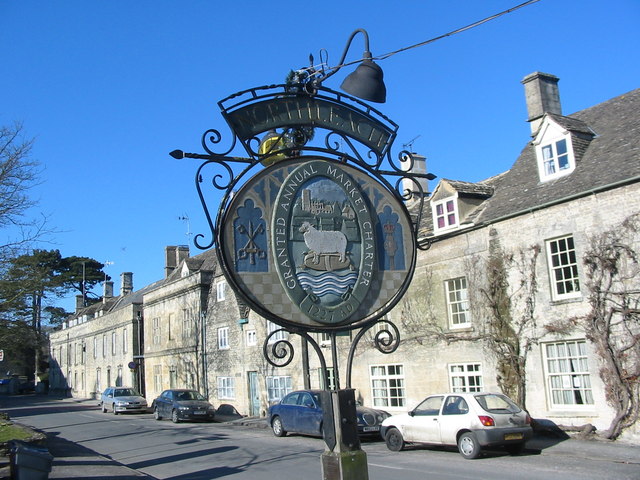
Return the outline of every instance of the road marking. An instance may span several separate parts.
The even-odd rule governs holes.
[[[376,464],[369,462],[369,465],[381,468],[384,468],[396,470],[407,470],[403,467],[394,467],[387,465]]]

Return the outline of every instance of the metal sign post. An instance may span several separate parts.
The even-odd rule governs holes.
[[[336,389],[322,394],[326,450],[322,455],[323,479],[368,479],[366,456],[358,440],[354,392],[350,387],[351,367],[355,349],[363,333],[381,319],[401,299],[413,276],[418,245],[416,239],[426,181],[436,176],[411,172],[414,160],[411,152],[402,151],[395,160],[390,152],[398,126],[375,109],[353,97],[324,88],[313,77],[295,76],[291,83],[253,88],[232,95],[217,103],[233,135],[227,149],[221,147],[223,138],[218,130],[207,130],[202,137],[205,154],[171,152],[173,158],[193,158],[205,160],[196,172],[196,187],[212,234],[207,242],[203,234],[195,235],[194,244],[203,250],[214,247],[224,275],[241,302],[264,318],[282,327],[268,336],[263,345],[264,356],[274,366],[287,366],[294,357],[293,345],[287,340],[270,341],[283,330],[299,335],[316,352],[324,375],[328,379],[325,356],[311,332],[330,333]],[[338,333],[360,328],[349,350],[346,389],[340,389],[335,340]],[[387,320],[388,328],[376,335],[376,347],[385,354],[394,351],[399,341],[397,327]],[[223,195],[213,219],[206,198],[205,172],[211,172],[211,185]],[[410,198],[418,203],[417,217],[410,216],[404,203]],[[247,156],[233,156],[234,148],[242,146]]]

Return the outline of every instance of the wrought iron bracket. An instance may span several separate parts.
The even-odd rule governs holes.
[[[175,158],[205,160],[196,171],[195,185],[211,234],[207,235],[200,233],[193,238],[196,248],[205,250],[220,244],[218,222],[234,193],[256,172],[275,162],[288,158],[322,156],[353,165],[377,179],[402,203],[412,200],[414,204],[412,219],[413,232],[418,248],[422,248],[423,242],[417,242],[425,198],[428,194],[424,187],[427,181],[436,178],[432,173],[418,173],[413,171],[415,163],[414,154],[404,149],[395,158],[390,153],[399,126],[375,109],[351,96],[322,87],[309,89],[307,82],[257,87],[236,93],[218,102],[221,112],[231,131],[230,140],[223,146],[223,137],[219,130],[209,128],[202,136],[201,143],[205,153],[188,153],[178,149],[170,153]],[[206,202],[205,173],[210,171],[209,186],[223,195],[217,213],[214,217]],[[245,155],[240,156],[231,154],[242,146]]]

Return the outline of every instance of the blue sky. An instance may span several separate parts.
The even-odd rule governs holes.
[[[252,87],[283,82],[289,70],[307,66],[310,53],[318,60],[321,48],[329,53],[329,65],[337,64],[350,33],[357,28],[367,29],[374,57],[433,38],[520,4],[525,0],[380,1],[266,2],[253,1],[157,0],[93,2],[82,0],[0,0],[0,40],[3,72],[0,76],[0,126],[22,121],[27,134],[37,140],[32,154],[43,166],[42,184],[32,190],[40,205],[32,214],[45,213],[58,232],[41,248],[59,248],[64,256],[77,255],[114,263],[106,268],[120,290],[120,272],[133,271],[135,290],[163,278],[164,246],[190,244],[192,255],[199,253],[187,233],[209,233],[193,184],[197,160],[175,160],[167,154],[176,148],[199,153],[201,133],[212,127],[227,132],[216,102],[235,92]],[[379,63],[385,72],[387,103],[374,106],[401,126],[393,154],[407,142],[427,158],[428,170],[440,177],[476,182],[509,169],[530,137],[521,79],[536,70],[558,75],[563,113],[567,115],[640,87],[640,2],[633,0],[542,0],[468,31],[398,54]],[[359,59],[363,49],[362,37],[356,37],[346,60]],[[344,68],[324,84],[335,90],[351,70]],[[72,301],[62,304],[71,310]]]

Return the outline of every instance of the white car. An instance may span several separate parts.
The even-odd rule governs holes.
[[[148,412],[148,407],[146,399],[139,394],[135,389],[127,387],[108,387],[102,392],[100,405],[102,412],[112,411],[114,415],[127,412]]]
[[[412,410],[405,414],[393,415],[382,422],[381,434],[390,450],[399,451],[408,443],[457,446],[460,453],[465,459],[473,459],[479,456],[483,447],[503,446],[511,454],[521,453],[526,441],[532,437],[531,417],[504,394],[479,392],[477,393],[454,393],[433,395],[428,397]]]

